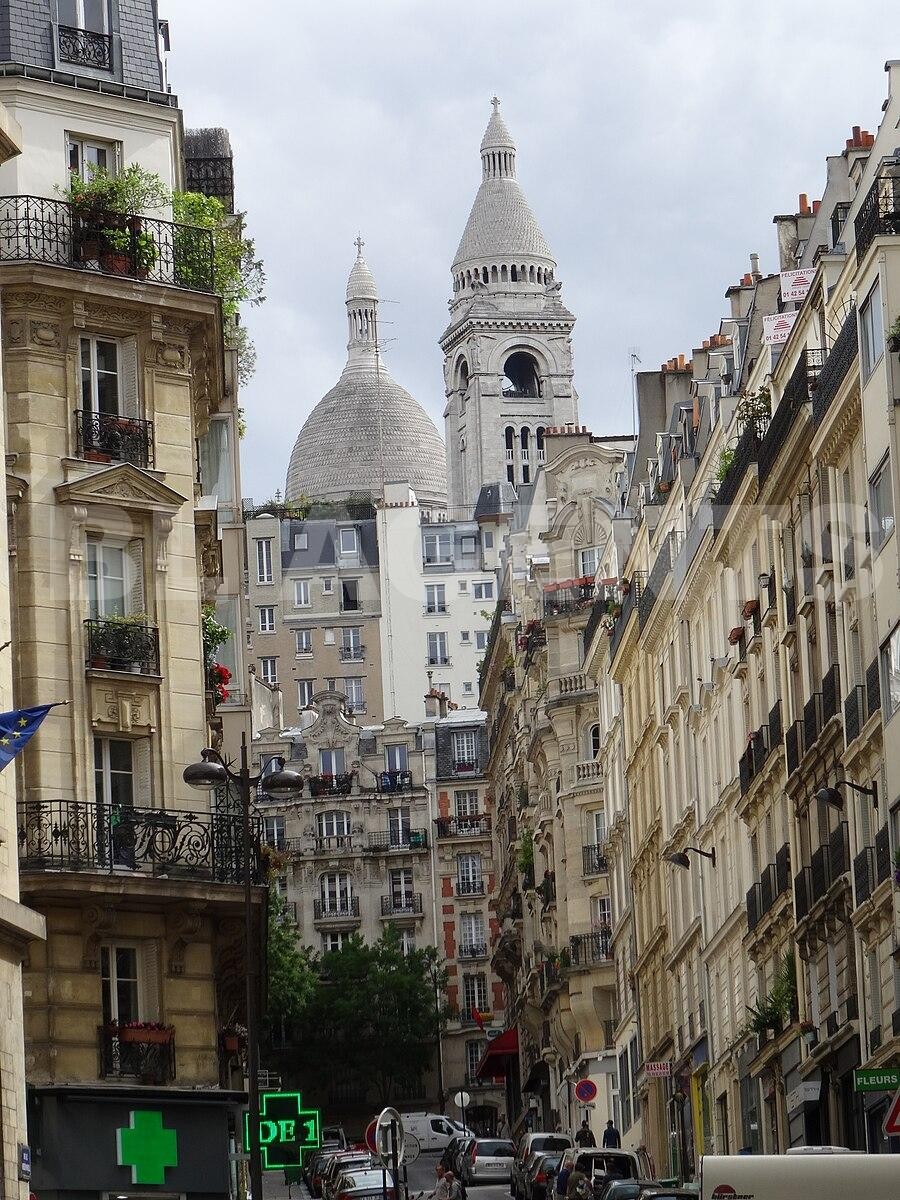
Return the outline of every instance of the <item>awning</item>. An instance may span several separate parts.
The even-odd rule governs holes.
[[[533,1065],[529,1074],[521,1089],[523,1093],[535,1093],[549,1089],[550,1079],[549,1064],[541,1060],[537,1060]]]
[[[488,1043],[486,1050],[475,1071],[475,1076],[480,1079],[506,1076],[510,1059],[518,1057],[519,1045],[517,1028],[513,1026]]]

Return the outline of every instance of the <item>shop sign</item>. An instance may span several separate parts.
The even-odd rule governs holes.
[[[658,1077],[668,1077],[671,1073],[671,1061],[652,1061],[644,1063],[643,1068],[645,1076],[653,1078]]]
[[[303,1153],[319,1148],[321,1141],[320,1111],[303,1109],[301,1093],[263,1092],[260,1097],[260,1114],[258,1135],[263,1170],[278,1170],[301,1166]],[[244,1117],[244,1150],[250,1152],[250,1116],[247,1112]]]
[[[854,1091],[859,1092],[892,1092],[900,1088],[900,1068],[865,1069],[854,1069]]]

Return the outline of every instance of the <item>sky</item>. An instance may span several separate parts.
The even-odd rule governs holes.
[[[826,155],[841,152],[854,124],[876,131],[887,86],[884,62],[900,55],[900,12],[895,1],[719,0],[715,3],[593,0],[279,0],[159,0],[160,15],[170,21],[169,79],[189,126],[227,126],[235,157],[237,201],[267,269],[266,303],[244,315],[258,352],[257,373],[242,395],[249,428],[242,444],[243,495],[263,502],[283,486],[290,450],[307,414],[338,379],[346,357],[344,293],[358,232],[379,287],[386,366],[443,429],[443,375],[438,339],[447,322],[452,261],[480,180],[479,147],[495,92],[518,149],[518,176],[557,260],[565,305],[575,314],[575,377],[581,421],[599,435],[631,432],[630,350],[636,348],[644,370],[702,343],[726,312],[724,290],[749,269],[749,253],[759,252],[763,272],[778,270],[773,214],[796,211],[799,192],[817,198],[824,184]]]

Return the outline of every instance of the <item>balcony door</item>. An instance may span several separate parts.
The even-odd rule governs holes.
[[[62,26],[97,33],[108,33],[107,15],[108,0],[57,0],[58,21]]]
[[[388,810],[388,819],[389,843],[391,848],[401,848],[409,845],[411,828],[410,809],[405,807]]]
[[[473,953],[479,948],[486,944],[483,913],[463,913],[460,917],[460,944],[461,950]]]
[[[340,747],[329,749],[320,749],[319,755],[320,761],[320,774],[324,776],[336,776],[345,772],[345,762],[344,749]]]
[[[460,895],[476,895],[482,892],[482,862],[480,854],[465,854],[458,856],[458,884]]]
[[[412,868],[403,868],[390,871],[391,900],[394,911],[410,911],[413,904],[413,873]]]
[[[349,912],[352,903],[353,893],[352,877],[346,872],[334,872],[322,876],[320,882],[320,896],[323,912],[327,913],[340,914]]]
[[[119,542],[89,538],[86,549],[86,561],[88,616],[95,621],[127,616],[139,616],[145,612],[144,589],[143,544],[141,539]]]

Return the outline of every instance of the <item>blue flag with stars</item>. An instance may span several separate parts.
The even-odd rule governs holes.
[[[50,704],[0,714],[0,772],[4,769],[16,756],[36,732],[49,711],[58,705]]]

